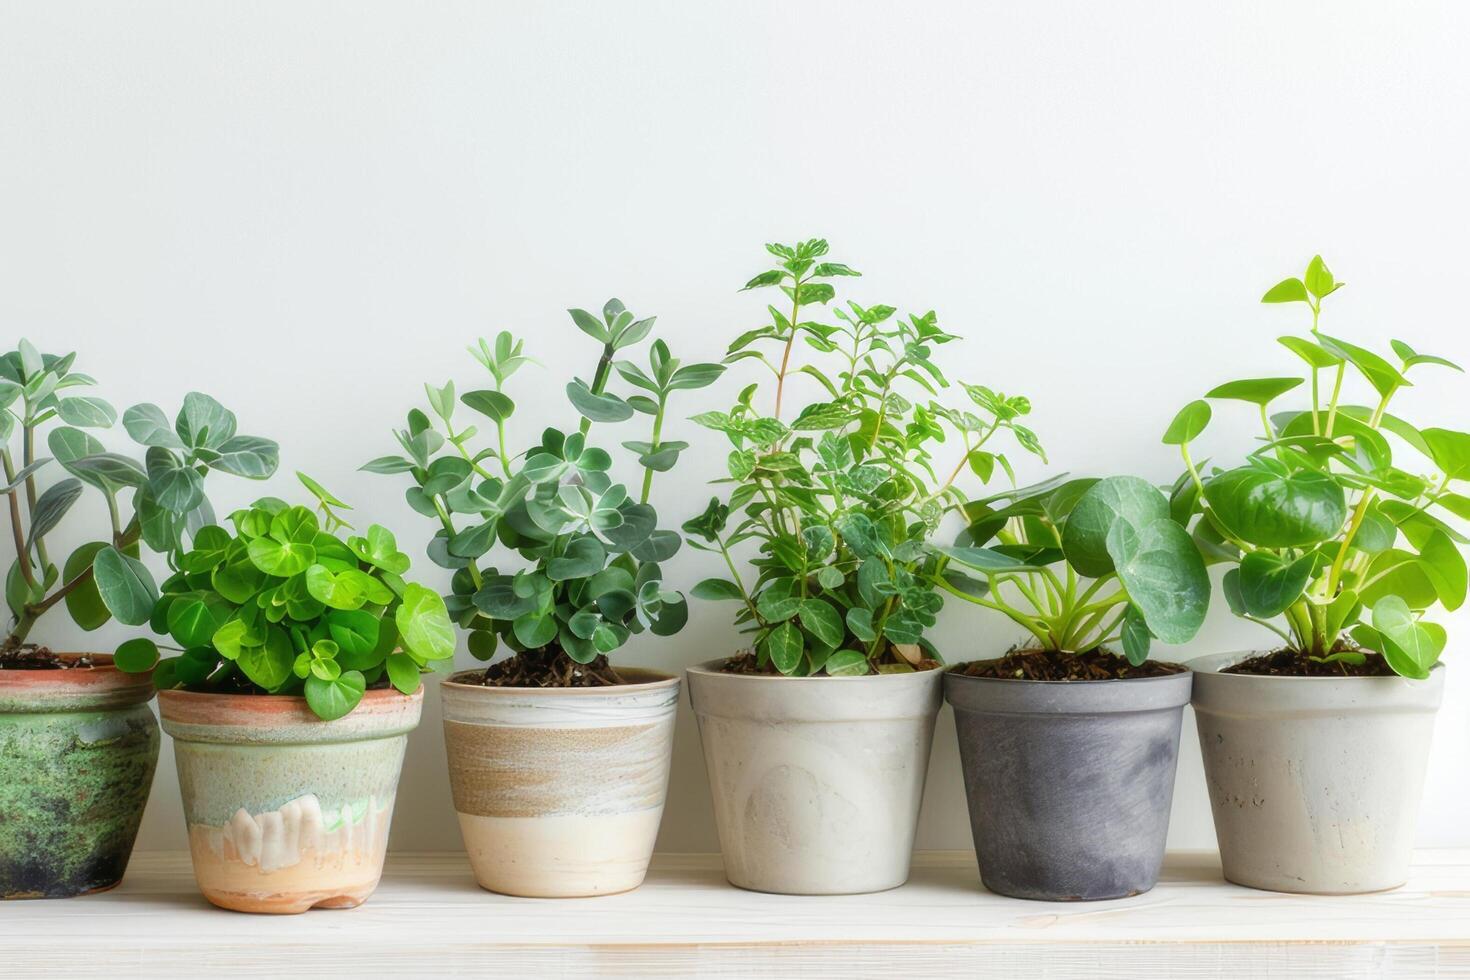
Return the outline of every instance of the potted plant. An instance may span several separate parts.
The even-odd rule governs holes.
[[[1005,615],[1030,635],[1003,657],[958,665],[945,675],[945,696],[954,708],[973,833],[982,880],[990,890],[1016,897],[1047,900],[1095,900],[1135,895],[1154,887],[1164,855],[1183,708],[1190,698],[1191,674],[1183,666],[1148,659],[1153,638],[1175,645],[1192,639],[1204,620],[1211,591],[1204,560],[1162,492],[1142,479],[1126,476],[1049,483],[972,502],[964,510],[969,523],[954,547],[934,548],[945,560],[939,584],[951,594]]]
[[[504,384],[529,359],[508,332],[470,349],[489,375],[490,386],[457,394],[454,385],[426,386],[430,413],[414,409],[397,437],[404,454],[373,460],[365,469],[411,475],[408,503],[440,526],[429,546],[430,559],[453,572],[447,603],[475,658],[488,662],[503,645],[510,655],[483,668],[454,674],[440,686],[452,790],[469,859],[479,885],[491,891],[533,897],[587,896],[632,890],[642,882],[651,857],[666,794],[679,680],[663,673],[613,664],[608,658],[638,633],[672,636],[688,618],[684,596],[664,586],[660,566],[681,547],[678,533],[659,529],[650,497],[653,475],[673,467],[686,444],[662,436],[667,403],[674,391],[706,387],[724,370],[720,365],[679,363],[661,340],[652,344],[647,369],[620,357],[649,335],[655,319],[638,319],[614,298],[598,316],[582,310],[569,311],[577,327],[596,341],[600,352],[590,382],[573,378],[565,393],[582,419],[574,432],[548,427],[528,450],[513,452],[507,429],[516,407]],[[650,438],[622,442],[643,470],[637,492],[612,478],[613,456],[587,439],[592,425],[625,422],[639,412],[651,418]],[[476,452],[471,446],[478,426],[456,422],[457,401],[494,425],[492,444]],[[609,389],[614,377],[639,391],[624,398]]]
[[[695,597],[738,602],[735,622],[750,638],[750,649],[689,669],[690,696],[701,732],[727,877],[738,887],[797,895],[859,893],[896,887],[906,880],[940,695],[939,654],[925,637],[943,603],[930,574],[938,559],[925,547],[946,512],[963,500],[955,482],[967,472],[983,481],[1010,464],[990,441],[1003,430],[1029,451],[1042,452],[1033,434],[1019,423],[1030,403],[975,385],[962,385],[969,404],[959,410],[938,402],[937,392],[949,384],[932,358],[935,348],[956,339],[938,327],[934,313],[903,318],[887,305],[833,307],[831,324],[816,319],[836,295],[831,279],[859,275],[846,265],[825,260],[826,241],[767,246],[778,266],[753,277],[745,288],[779,287],[789,305],[769,307],[770,323],[735,339],[726,361],[754,359],[773,373],[774,393],[749,385],[729,412],[705,412],[694,421],[729,437],[729,494],[684,526],[691,545],[721,555],[730,577],[703,580],[692,590]],[[822,387],[819,399],[790,412],[788,384],[800,374]],[[835,361],[835,369],[792,362],[798,341]],[[753,577],[742,576],[731,550],[754,541]],[[769,360],[759,346],[772,345],[778,360]]]
[[[1197,659],[1194,702],[1225,876],[1236,883],[1279,891],[1350,894],[1395,887],[1406,879],[1432,726],[1443,691],[1445,630],[1425,617],[1435,606],[1458,609],[1466,596],[1465,536],[1453,523],[1470,517],[1470,499],[1454,488],[1470,478],[1470,434],[1442,428],[1420,428],[1387,410],[1396,394],[1428,370],[1456,365],[1395,340],[1391,360],[1318,329],[1323,300],[1342,287],[1319,256],[1312,259],[1303,276],[1286,279],[1264,294],[1266,303],[1303,303],[1312,313],[1311,331],[1279,341],[1306,364],[1305,375],[1231,381],[1208,392],[1205,399],[1239,401],[1258,407],[1260,439],[1238,465],[1201,472],[1189,449],[1211,420],[1210,401],[1194,401],[1179,413],[1163,441],[1179,446],[1186,468],[1174,490],[1176,511],[1196,517],[1195,533],[1214,562],[1228,566],[1222,588],[1232,611],[1274,633],[1271,649]],[[1354,404],[1348,378],[1366,383],[1367,403]],[[1304,388],[1311,397],[1283,410],[1278,399]]]
[[[0,355],[0,462],[15,558],[7,570],[4,595],[12,618],[0,644],[0,898],[71,896],[115,887],[127,866],[149,791],[158,751],[157,725],[147,705],[153,690],[148,678],[120,673],[107,653],[58,651],[35,641],[37,625],[55,623],[60,606],[86,632],[114,620],[133,627],[147,622],[156,585],[139,557],[141,544],[172,558],[185,538],[212,516],[202,486],[211,469],[261,479],[276,469],[276,446],[267,440],[235,434],[235,417],[206,395],[189,394],[173,426],[155,405],[138,405],[125,411],[122,422],[133,439],[148,447],[144,463],[107,449],[89,430],[109,430],[118,418],[111,404],[84,391],[96,382],[73,369],[75,355],[46,355],[23,339],[16,350]],[[64,557],[52,553],[53,534],[88,486],[99,491],[106,503],[111,528]],[[59,469],[66,474],[41,487]]]
[[[307,476],[298,474],[318,502],[320,513],[268,497],[230,515],[233,531],[213,524],[200,528],[150,613],[152,629],[171,640],[177,655],[159,661],[159,644],[141,636],[123,643],[116,655],[124,669],[153,669],[164,727],[173,739],[195,877],[206,899],[220,907],[245,912],[298,913],[313,907],[352,908],[367,900],[380,878],[407,734],[417,725],[421,706],[420,672],[453,657],[453,628],[439,594],[402,578],[411,564],[388,529],[372,524],[364,535],[341,538],[343,503]]]

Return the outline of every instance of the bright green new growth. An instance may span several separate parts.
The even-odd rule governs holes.
[[[1203,558],[1162,492],[1140,478],[1125,476],[1102,479],[1059,480],[974,501],[963,508],[969,524],[954,546],[933,548],[953,564],[941,570],[941,584],[947,591],[970,602],[999,611],[1031,633],[1044,651],[1080,653],[1120,642],[1127,659],[1136,666],[1146,660],[1154,637],[1175,645],[1189,641],[1203,625],[1211,587]],[[954,564],[982,573],[983,580],[956,572]]]
[[[469,649],[479,660],[490,660],[502,640],[514,651],[559,651],[585,665],[620,648],[632,634],[648,630],[660,636],[676,633],[688,619],[683,595],[664,587],[659,563],[670,559],[682,544],[676,532],[657,529],[657,513],[649,501],[654,473],[670,470],[687,443],[662,439],[667,403],[673,391],[706,387],[725,370],[720,364],[679,364],[662,341],[652,343],[647,369],[616,356],[649,336],[655,318],[638,320],[615,298],[606,304],[601,318],[582,310],[569,311],[577,327],[601,345],[591,383],[575,378],[566,386],[566,396],[582,417],[578,432],[546,428],[539,443],[516,455],[508,448],[507,426],[516,405],[502,388],[513,373],[529,361],[510,334],[501,332],[493,346],[482,340],[471,352],[490,374],[493,387],[464,393],[458,401],[494,424],[493,444],[476,452],[469,448],[478,426],[457,426],[454,384],[426,387],[432,415],[416,409],[409,413],[407,429],[395,433],[405,455],[378,458],[363,468],[376,473],[410,473],[416,484],[405,493],[411,507],[440,524],[428,550],[432,561],[454,572],[447,602],[451,617],[469,632]],[[651,417],[650,439],[622,443],[644,470],[638,496],[611,478],[612,455],[587,441],[591,425],[625,422],[639,412]],[[497,541],[531,566],[510,574],[481,563]],[[615,374],[639,392],[624,397],[607,390]]]
[[[1205,399],[1244,401],[1258,407],[1262,432],[1260,443],[1239,467],[1202,474],[1189,449],[1211,420],[1210,402],[1200,399],[1183,408],[1165,434],[1164,443],[1178,445],[1187,470],[1173,488],[1173,509],[1185,519],[1199,515],[1194,534],[1211,562],[1233,565],[1224,577],[1225,596],[1234,613],[1276,631],[1288,648],[1319,661],[1363,662],[1363,650],[1380,652],[1393,671],[1410,678],[1425,678],[1445,646],[1444,628],[1421,617],[1437,603],[1452,611],[1466,600],[1467,568],[1461,549],[1468,539],[1444,517],[1470,519],[1470,498],[1450,488],[1470,478],[1470,434],[1439,428],[1419,429],[1386,410],[1412,369],[1426,364],[1461,369],[1445,359],[1419,353],[1402,341],[1391,342],[1398,366],[1377,354],[1319,331],[1322,301],[1342,286],[1317,255],[1301,278],[1288,278],[1264,294],[1263,303],[1304,302],[1313,314],[1310,333],[1278,340],[1307,364],[1308,375],[1229,382],[1208,392]],[[1361,406],[1344,402],[1343,390],[1349,368],[1367,384],[1375,400]],[[1312,395],[1306,407],[1272,413],[1267,406],[1306,383]],[[1395,464],[1391,439],[1417,452],[1414,468],[1427,462],[1432,472],[1411,472]],[[1331,382],[1324,398],[1323,371]]]
[[[756,404],[760,386],[745,387],[731,411],[699,414],[693,421],[726,434],[733,446],[727,465],[734,488],[726,500],[713,499],[704,514],[683,525],[692,547],[722,554],[731,577],[706,579],[692,590],[698,598],[740,601],[736,623],[752,636],[758,665],[788,675],[860,675],[876,671],[911,670],[926,657],[940,659],[923,634],[933,624],[943,601],[932,579],[938,560],[926,546],[946,513],[964,502],[955,482],[967,469],[984,483],[997,468],[1012,472],[1006,456],[986,446],[1003,429],[1027,451],[1043,455],[1034,434],[1016,421],[1031,410],[1027,398],[1003,396],[979,385],[960,385],[971,404],[953,409],[934,399],[949,383],[932,358],[934,349],[957,338],[939,329],[934,312],[902,319],[890,305],[832,307],[833,324],[814,319],[836,296],[830,279],[860,275],[844,264],[822,261],[828,243],[815,239],[794,245],[767,245],[779,265],[752,278],[744,289],[778,286],[790,305],[768,307],[770,323],[741,335],[730,346],[726,362],[754,359],[770,371],[775,381],[769,416]],[[820,384],[826,398],[803,406],[789,421],[781,419],[787,383],[800,373]],[[730,550],[745,541],[758,541],[755,581],[745,583]],[[836,368],[791,364],[797,340],[835,362]],[[957,462],[936,471],[936,451],[953,437]],[[771,361],[756,345],[769,345],[780,359]]]
[[[418,690],[421,672],[452,660],[455,648],[453,628],[440,595],[421,585],[403,581],[410,564],[389,530],[374,523],[364,535],[340,539],[334,531],[348,526],[333,510],[348,507],[307,476],[297,474],[318,501],[321,519],[310,509],[268,497],[230,515],[235,533],[211,524],[199,529],[177,572],[167,580],[149,618],[154,632],[172,639],[181,655],[158,661],[158,644],[146,638],[128,640],[116,651],[119,668],[139,673],[153,668],[156,686],[206,692],[303,695],[312,711],[325,721],[340,718],[355,709],[366,689],[384,678],[405,695]]]
[[[5,578],[5,597],[14,619],[0,650],[18,649],[42,615],[63,599],[72,618],[83,630],[95,630],[113,618],[133,627],[147,622],[158,592],[151,574],[139,559],[140,542],[174,562],[185,541],[215,520],[203,486],[211,469],[252,479],[267,479],[276,469],[279,451],[272,440],[236,434],[236,417],[207,395],[188,393],[172,427],[163,411],[153,404],[136,405],[122,414],[123,425],[133,440],[147,448],[143,463],[109,450],[85,429],[110,429],[117,420],[116,410],[101,398],[74,392],[96,384],[90,376],[71,370],[76,355],[41,354],[29,341],[21,340],[17,350],[0,355],[0,456],[16,557]],[[57,567],[46,541],[88,485],[96,488],[105,498],[112,528],[105,538],[81,545]],[[69,475],[40,491],[38,481],[53,462]],[[20,435],[19,459],[10,451],[12,435]],[[50,456],[40,455],[41,432],[46,429],[45,444]],[[131,490],[130,504],[122,496]]]

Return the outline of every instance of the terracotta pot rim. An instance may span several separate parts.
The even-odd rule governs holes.
[[[605,696],[611,694],[636,694],[669,687],[677,687],[680,681],[679,676],[647,668],[631,667],[623,668],[621,672],[648,678],[634,683],[593,687],[550,688],[517,686],[490,686],[462,682],[457,679],[486,670],[482,667],[453,673],[441,682],[440,687],[490,696],[523,697],[542,695],[549,697],[568,697]]]
[[[125,673],[112,664],[112,654],[57,654],[63,658],[93,657],[96,661],[92,667],[51,668],[16,670],[0,670],[0,712],[28,713],[73,710],[105,710],[146,703],[154,696],[152,673]]]
[[[158,692],[160,700],[195,701],[216,700],[267,706],[290,704],[306,705],[305,695],[248,694],[192,691],[183,689],[165,689]],[[365,691],[361,704],[374,704],[396,698],[408,700],[422,699],[425,685],[421,684],[418,690],[409,695],[404,695],[395,688],[374,689]]]
[[[1422,680],[1394,675],[1363,676],[1359,675],[1329,676],[1307,676],[1225,673],[1224,669],[1242,661],[1269,652],[1264,650],[1250,650],[1216,654],[1210,654],[1194,658],[1184,665],[1195,673],[1221,679],[1228,683],[1271,682],[1296,683],[1327,683],[1399,681],[1416,684],[1428,682],[1436,674],[1446,670],[1444,661],[1437,662],[1430,670],[1431,677]]]
[[[900,682],[911,681],[916,678],[942,675],[945,671],[944,666],[899,673],[883,673],[852,676],[833,676],[825,675],[797,677],[779,674],[757,674],[735,673],[717,669],[729,659],[723,657],[686,667],[686,674],[717,677],[738,681],[780,683],[807,683]]]

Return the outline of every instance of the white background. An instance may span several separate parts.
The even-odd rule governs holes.
[[[282,443],[283,473],[265,487],[218,475],[209,482],[221,514],[265,491],[300,497],[292,472],[303,468],[356,505],[358,518],[392,525],[426,582],[447,582],[421,551],[433,527],[402,502],[406,479],[358,474],[361,462],[394,449],[390,432],[429,381],[484,384],[464,345],[511,328],[546,365],[516,378],[517,438],[575,419],[559,394],[572,374],[589,375],[596,353],[562,311],[619,296],[688,360],[717,360],[730,337],[760,322],[765,298],[735,289],[767,264],[761,243],[821,235],[865,278],[838,283],[854,299],[927,311],[967,340],[943,350],[951,374],[1033,398],[1033,422],[1058,470],[1172,480],[1178,459],[1158,438],[1177,408],[1222,380],[1297,371],[1276,335],[1305,328],[1304,307],[1260,307],[1259,294],[1321,251],[1348,288],[1330,299],[1323,329],[1384,349],[1391,336],[1470,362],[1462,284],[1470,258],[1468,7],[1452,3],[696,3],[37,3],[0,4],[0,346],[25,335],[55,353],[71,349],[118,407],[151,400],[173,412],[186,390],[209,391],[239,413],[241,429]],[[1451,630],[1448,700],[1440,716],[1419,838],[1424,845],[1470,845],[1466,778],[1470,616],[1441,616]],[[433,690],[405,768],[393,844],[402,849],[458,849]],[[679,469],[654,484],[668,526],[701,509],[726,448],[682,418],[733,399],[748,363],[716,387],[677,402],[668,436],[696,442]],[[716,849],[696,729],[684,708],[661,847],[679,851]],[[949,710],[937,734],[919,847],[970,846]],[[672,641],[634,640],[625,660],[672,669],[734,650],[729,605],[698,604],[688,629]],[[1467,378],[1428,370],[1395,408],[1420,424],[1470,428]],[[1214,833],[1188,715],[1171,844],[1212,847]],[[1018,636],[1004,621],[952,607],[934,638],[952,661],[998,655]],[[166,747],[140,846],[184,846],[172,760]],[[1270,635],[1230,620],[1222,604],[1181,658],[1268,642]],[[1205,442],[1222,463],[1237,458],[1257,429],[1249,408],[1226,409]],[[125,632],[84,637],[54,614],[36,637],[62,647],[110,649]],[[95,495],[67,519],[72,542],[98,536],[106,518]],[[705,556],[686,552],[667,568],[685,586],[714,571]],[[640,415],[618,439],[646,439]]]

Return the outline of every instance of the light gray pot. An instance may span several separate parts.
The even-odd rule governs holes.
[[[1444,668],[1438,665],[1425,682],[1393,677],[1332,678],[1256,676],[1219,673],[1254,653],[1233,653],[1196,659],[1189,665],[1197,671],[1193,701],[1225,878],[1235,883],[1275,891],[1324,894],[1362,893],[1397,887],[1406,881],[1434,719],[1443,696]]]
[[[726,873],[731,884],[758,891],[804,895],[865,893],[903,885],[907,878],[941,691],[941,670],[859,677],[796,678],[729,674],[717,670],[722,661],[713,661],[688,670],[688,688],[702,739]]]
[[[980,875],[987,889],[1010,897],[1056,901],[1098,900],[1136,895],[1155,886],[1164,854],[1173,790],[1183,709],[1190,697],[1191,673],[1123,680],[1061,682],[981,678],[945,673],[945,696],[955,710],[960,752]]]

